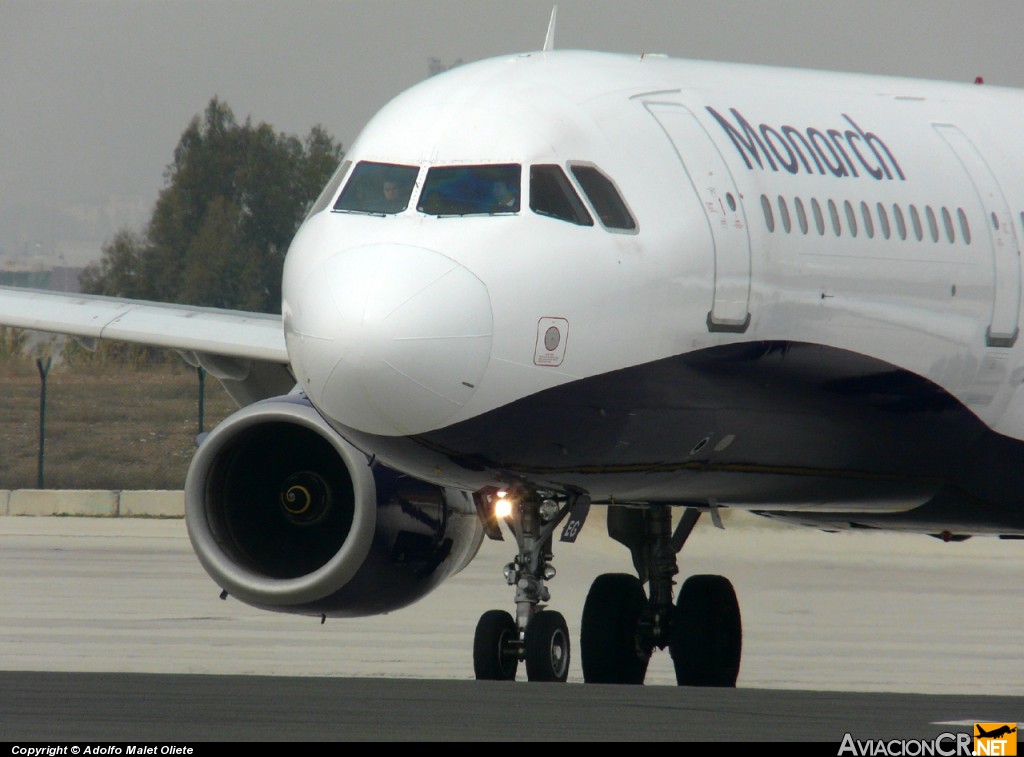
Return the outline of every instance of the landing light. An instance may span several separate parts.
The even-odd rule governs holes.
[[[498,498],[494,504],[494,512],[496,517],[502,519],[506,519],[510,517],[512,513],[512,504],[511,500],[507,498],[507,492],[503,491],[498,491]]]

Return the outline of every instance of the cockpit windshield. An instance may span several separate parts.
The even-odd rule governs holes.
[[[386,215],[402,212],[407,208],[419,170],[416,166],[399,165],[362,161],[356,165],[349,180],[334,206],[333,210]]]
[[[518,213],[520,209],[521,166],[516,164],[501,164],[497,165],[455,166],[436,167],[429,169],[417,207],[421,213],[438,216],[461,216],[475,214],[507,214]]]

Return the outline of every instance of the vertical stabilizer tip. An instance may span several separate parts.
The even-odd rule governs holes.
[[[553,6],[545,39],[543,47],[543,52],[552,51],[554,48],[554,44],[557,14],[557,4]]]

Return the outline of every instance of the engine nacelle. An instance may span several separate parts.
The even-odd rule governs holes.
[[[414,479],[368,460],[367,456],[341,439],[304,398],[285,396],[250,405],[228,418],[206,437],[192,461],[186,481],[185,508],[189,535],[200,562],[217,584],[234,597],[255,606],[279,612],[354,617],[393,611],[416,601],[468,564],[478,550],[484,534],[469,493],[449,490]]]

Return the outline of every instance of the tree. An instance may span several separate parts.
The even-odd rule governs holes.
[[[434,76],[464,64],[462,57],[450,63],[444,63],[440,58],[432,57],[428,60],[428,77]]]
[[[80,280],[82,290],[90,293],[122,297],[133,296],[141,270],[141,258],[145,243],[139,235],[123,229],[117,233],[112,241],[105,245],[100,263],[88,266],[82,274]]]
[[[121,232],[104,248],[102,260],[83,274],[83,290],[91,293],[228,308],[271,312],[280,310],[280,280],[285,252],[301,220],[342,157],[341,147],[321,126],[314,126],[305,140],[275,131],[267,124],[238,123],[228,105],[213,97],[202,116],[194,117],[180,138],[144,236]]]

